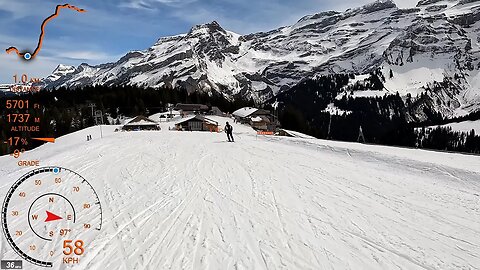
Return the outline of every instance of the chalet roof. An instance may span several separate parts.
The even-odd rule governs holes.
[[[257,116],[258,117],[251,117],[251,121],[256,122],[261,122],[263,119],[261,117]]]
[[[176,104],[175,108],[176,110],[189,111],[206,111],[210,108],[206,105],[202,104],[186,104],[178,103],[180,104]]]
[[[241,118],[246,118],[255,115],[270,115],[270,111],[262,109],[259,109],[251,107],[245,107],[240,109],[239,109],[234,112],[233,111],[233,115]]]
[[[126,124],[123,126],[156,126],[157,124],[156,122],[144,116],[137,116]]]
[[[159,113],[154,114],[149,116],[149,119],[154,120],[160,121],[162,117],[165,118],[169,116],[170,115],[174,116],[178,116],[181,115],[180,111],[174,110],[170,111]]]
[[[177,126],[178,124],[182,124],[193,120],[204,122],[209,122],[207,123],[218,125],[218,122],[215,121],[207,118],[203,116],[199,115],[194,115],[196,116],[190,116],[181,120],[182,121],[177,122]]]
[[[239,109],[234,112],[233,111],[233,115],[241,118],[244,118],[249,116],[258,110],[257,108],[248,107],[244,107],[244,108]]]
[[[271,115],[271,112],[269,110],[259,109],[255,112],[255,115]]]

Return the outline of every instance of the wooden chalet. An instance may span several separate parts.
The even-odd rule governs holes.
[[[151,130],[160,130],[160,126],[154,121],[144,116],[137,116],[124,125],[122,128],[123,131],[132,131]]]
[[[212,120],[200,115],[196,115],[194,116],[188,117],[179,122],[175,125],[176,129],[176,130],[183,131],[203,131],[218,132],[219,128],[218,122]]]

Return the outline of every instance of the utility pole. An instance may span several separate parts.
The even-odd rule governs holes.
[[[363,132],[361,125],[359,128],[359,135],[357,141],[363,143],[365,143],[366,142]]]
[[[94,110],[96,106],[94,103],[91,103],[87,106],[91,108],[92,112],[92,117],[94,118],[95,124],[96,126],[97,124],[94,112]]]
[[[87,106],[91,108],[92,112],[92,117],[94,117],[94,108],[97,106],[93,103],[91,103]]]
[[[276,113],[275,107],[273,107],[273,128],[274,130],[272,131],[276,132],[276,117],[275,113]]]
[[[101,138],[103,138],[103,134],[102,125],[104,124],[103,113],[101,110],[96,110],[95,113],[95,122],[97,126],[98,124],[100,128]]]
[[[276,102],[272,105],[273,109],[273,123],[275,133],[277,130],[277,121],[279,124],[279,119],[278,115],[279,111],[278,108],[279,104],[280,103]]]
[[[330,139],[331,126],[332,120],[332,116],[329,112],[329,122],[327,135],[327,139]]]

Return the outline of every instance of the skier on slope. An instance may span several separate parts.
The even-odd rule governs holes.
[[[225,131],[227,135],[227,138],[229,142],[234,142],[233,133],[232,135],[233,131],[233,127],[228,123],[230,122],[226,122]]]

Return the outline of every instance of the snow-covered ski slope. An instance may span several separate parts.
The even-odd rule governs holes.
[[[225,134],[169,131],[164,125],[160,132],[114,132],[112,127],[103,127],[104,138],[99,139],[99,127],[87,129],[59,138],[57,143],[45,145],[25,154],[25,158],[40,158],[44,165],[55,165],[69,168],[83,175],[96,189],[103,206],[104,226],[95,241],[89,244],[86,256],[75,269],[319,269],[480,269],[480,157],[418,150],[304,139],[257,136],[249,128],[233,124],[236,143],[227,143]],[[4,196],[11,184],[27,170],[16,167],[13,157],[0,157],[0,196]],[[3,236],[0,242],[0,258],[17,258]],[[86,134],[93,134],[93,141],[86,142]],[[55,264],[54,269],[64,269],[61,264]],[[23,269],[37,269],[29,264]]]

